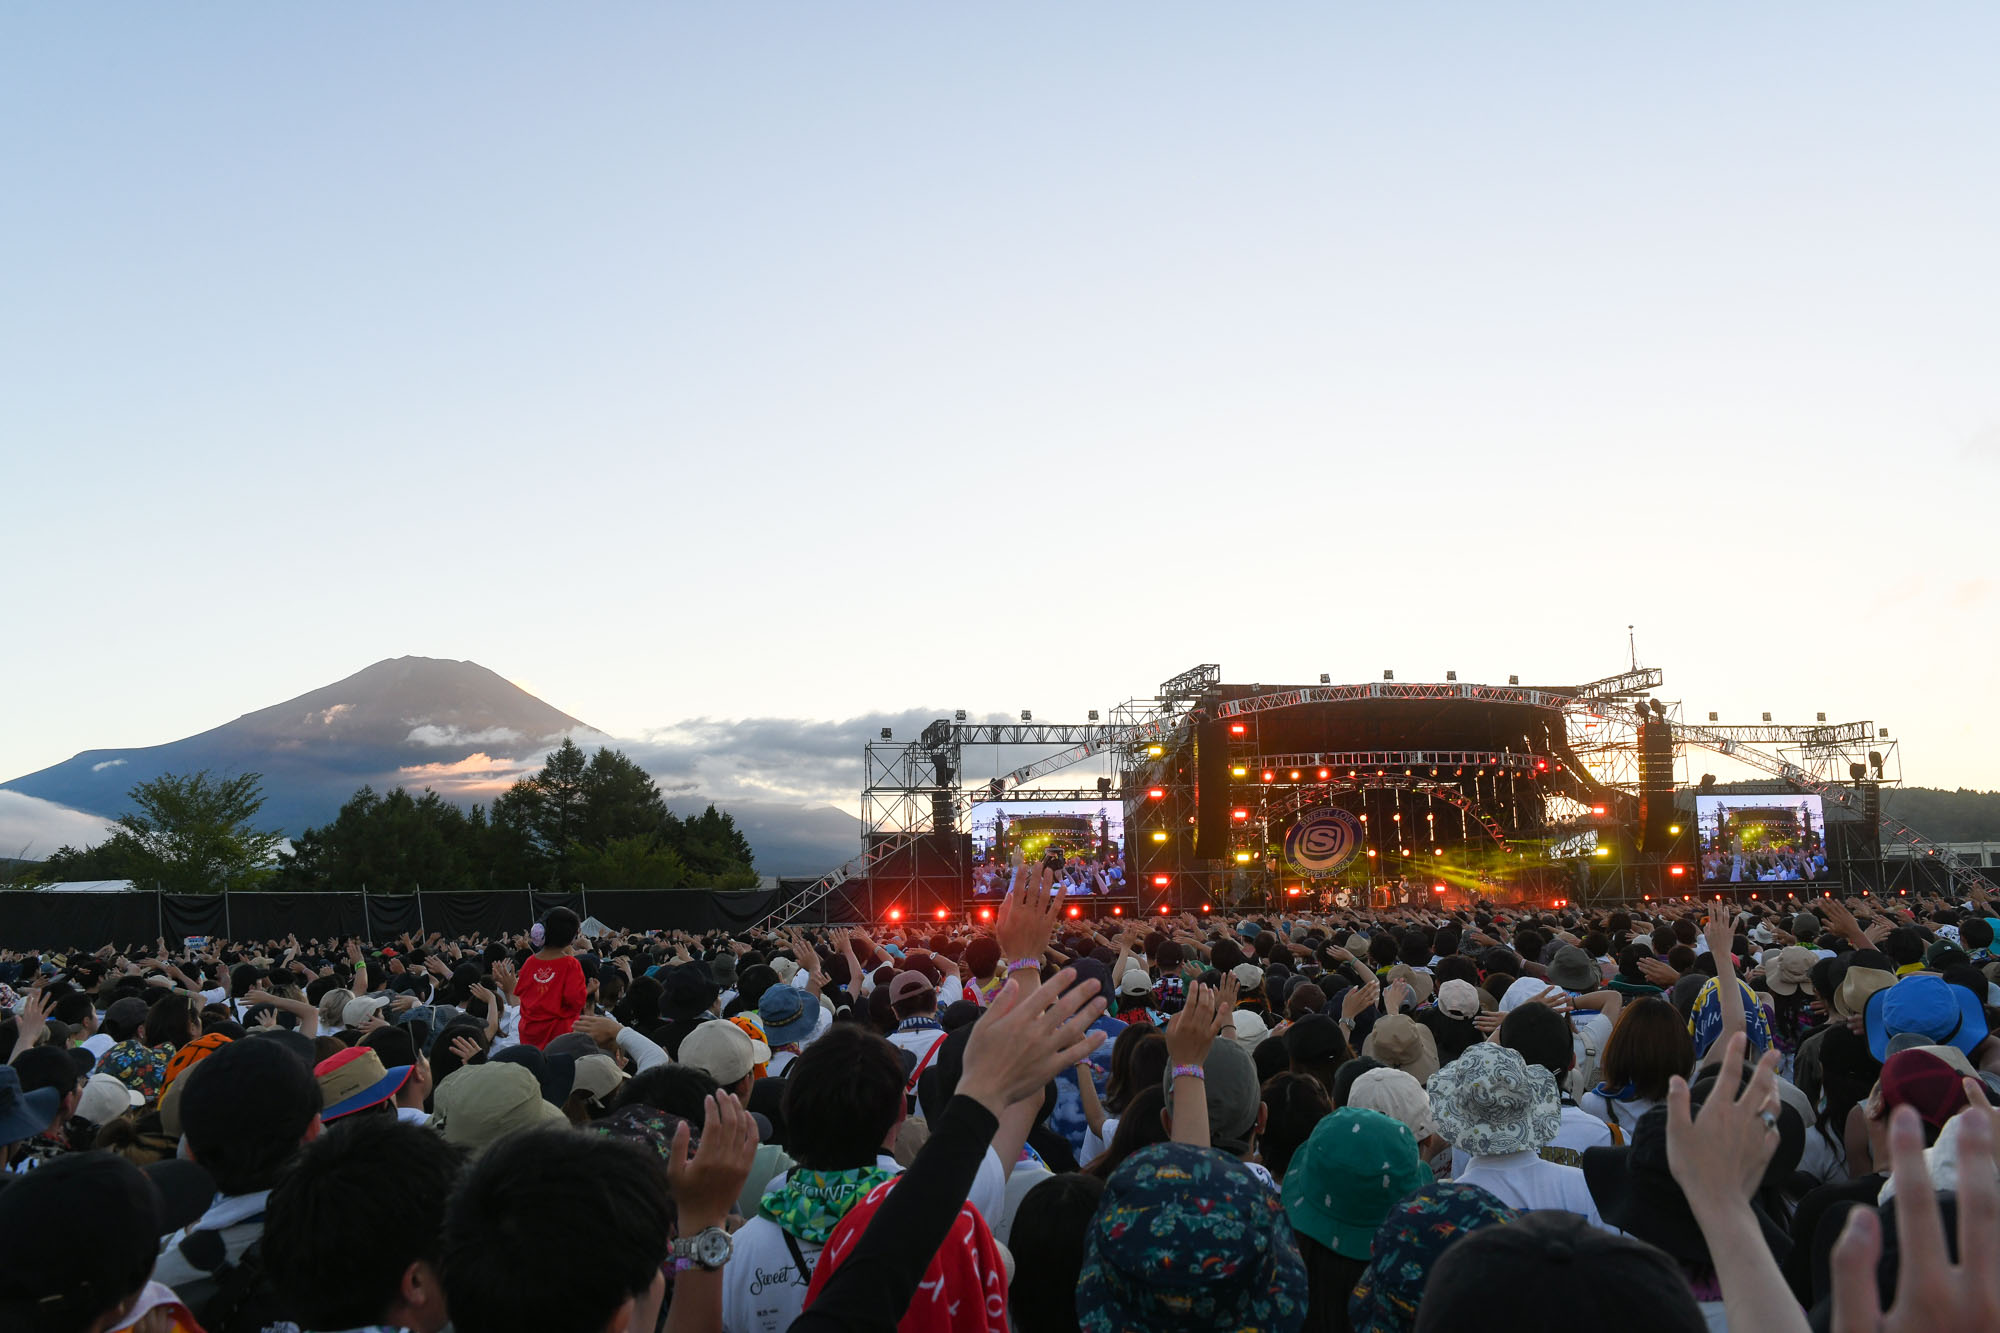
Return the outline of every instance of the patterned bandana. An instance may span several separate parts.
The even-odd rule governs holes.
[[[862,1197],[893,1174],[877,1166],[836,1171],[816,1171],[798,1166],[765,1191],[759,1206],[759,1215],[772,1220],[795,1239],[823,1246],[835,1228]]]
[[[931,1259],[913,1297],[896,1326],[898,1333],[1008,1333],[1006,1310],[1007,1277],[999,1246],[976,1207],[964,1204],[943,1243]],[[854,1249],[895,1182],[893,1177],[857,1200],[829,1238],[815,1267],[805,1301],[808,1309]]]
[[[1415,1327],[1417,1310],[1428,1274],[1448,1247],[1475,1230],[1512,1221],[1518,1214],[1485,1190],[1473,1185],[1443,1183],[1416,1191],[1394,1206],[1374,1237],[1371,1262],[1355,1286],[1348,1307],[1353,1333],[1407,1333]]]

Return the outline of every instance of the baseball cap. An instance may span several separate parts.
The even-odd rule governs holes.
[[[127,996],[112,1003],[105,1012],[103,1023],[107,1027],[116,1027],[122,1030],[135,1030],[144,1023],[148,1013],[147,1002],[135,996]]]
[[[913,970],[897,972],[889,983],[889,995],[892,1004],[898,1004],[924,994],[934,993],[936,988],[923,973]]]
[[[619,1069],[613,1057],[599,1052],[575,1057],[572,1090],[582,1090],[587,1092],[591,1101],[601,1104],[606,1103],[628,1076]]]
[[[409,1079],[414,1066],[408,1065],[385,1068],[378,1053],[370,1047],[354,1046],[327,1058],[315,1066],[314,1075],[322,1097],[321,1120],[328,1122],[379,1104],[394,1097]]]
[[[1118,984],[1117,993],[1120,997],[1143,999],[1151,997],[1152,981],[1146,972],[1137,968],[1131,968],[1126,971]]]
[[[389,1003],[389,996],[364,996],[350,1000],[343,1008],[341,1017],[342,1025],[346,1027],[358,1027],[368,1022]]]
[[[1448,1017],[1464,1020],[1475,1018],[1480,1011],[1477,989],[1469,982],[1461,979],[1451,979],[1439,986],[1436,1007]]]
[[[677,1063],[704,1072],[726,1089],[751,1073],[757,1062],[751,1038],[734,1024],[723,1019],[700,1023],[682,1039]]]
[[[1398,964],[1388,969],[1387,978],[1388,984],[1403,982],[1411,986],[1415,1004],[1421,1005],[1430,1001],[1434,988],[1434,980],[1431,974],[1425,971],[1419,971],[1405,964]]]
[[[431,1124],[448,1142],[476,1155],[507,1134],[526,1129],[569,1124],[564,1112],[544,1099],[540,1083],[527,1067],[513,1063],[489,1062],[462,1066],[439,1083],[433,1095],[434,1113]]]
[[[1260,988],[1264,980],[1264,971],[1252,963],[1244,962],[1237,965],[1231,970],[1242,992],[1251,992]]]
[[[1292,1158],[1282,1184],[1282,1202],[1294,1229],[1347,1258],[1368,1260],[1375,1232],[1396,1202],[1431,1179],[1409,1127],[1387,1114],[1350,1105],[1324,1116]]]
[[[1893,1054],[1884,1062],[1880,1078],[1880,1095],[1885,1111],[1904,1105],[1914,1107],[1924,1122],[1934,1127],[1941,1127],[1968,1104],[1961,1073],[1947,1061],[1928,1051],[1912,1049]]]
[[[545,1056],[567,1055],[578,1058],[600,1053],[602,1049],[593,1038],[583,1033],[572,1032],[562,1034],[551,1040],[543,1049]]]
[[[1430,1030],[1407,1015],[1398,1013],[1384,1016],[1376,1021],[1364,1042],[1362,1054],[1370,1056],[1389,1066],[1409,1073],[1420,1083],[1426,1083],[1439,1067],[1435,1039]]]
[[[101,1127],[128,1111],[144,1105],[144,1095],[108,1074],[92,1074],[85,1083],[76,1108],[75,1115],[93,1125]]]
[[[1896,984],[1897,979],[1894,966],[1885,955],[1871,951],[1857,951],[1849,956],[1849,963],[1830,1003],[1834,1012],[1843,1017],[1857,1017],[1863,1014],[1868,1000],[1873,994]]]
[[[1235,1041],[1244,1051],[1254,1053],[1256,1047],[1269,1036],[1269,1026],[1263,1016],[1253,1010],[1240,1009],[1231,1014]]]
[[[1209,1119],[1211,1145],[1226,1152],[1237,1153],[1245,1151],[1261,1105],[1261,1093],[1254,1062],[1241,1046],[1231,1042],[1217,1041],[1211,1048],[1204,1062],[1203,1084]],[[1170,1068],[1163,1073],[1162,1087],[1171,1106],[1174,1074]]]
[[[1398,1068],[1380,1067],[1366,1070],[1350,1085],[1346,1105],[1381,1112],[1403,1124],[1418,1142],[1436,1133],[1428,1095],[1420,1082],[1410,1074]]]

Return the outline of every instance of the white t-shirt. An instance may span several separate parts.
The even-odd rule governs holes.
[[[110,1035],[100,1030],[77,1044],[79,1048],[89,1052],[94,1059],[101,1060],[103,1056],[115,1043]]]
[[[779,1225],[758,1215],[734,1234],[732,1254],[724,1270],[722,1321],[723,1333],[783,1333],[801,1312],[821,1246],[801,1241],[797,1245],[807,1267],[802,1272]],[[1005,1216],[1007,1174],[995,1152],[988,1147],[967,1199],[988,1220]],[[886,1153],[877,1158],[877,1166],[895,1175],[903,1169]]]
[[[1506,1204],[1522,1210],[1553,1209],[1575,1213],[1595,1225],[1611,1231],[1603,1222],[1580,1168],[1560,1165],[1544,1160],[1532,1150],[1508,1154],[1473,1156],[1463,1172],[1454,1172],[1455,1181],[1484,1188]]]
[[[1640,1117],[1660,1103],[1645,1099],[1622,1101],[1606,1098],[1593,1091],[1584,1094],[1579,1103],[1582,1109],[1608,1125],[1615,1123],[1629,1143]]]

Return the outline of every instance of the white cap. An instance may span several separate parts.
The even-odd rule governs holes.
[[[76,1116],[100,1128],[123,1114],[144,1104],[144,1095],[137,1090],[129,1088],[117,1078],[107,1073],[94,1073],[85,1083],[75,1111]]]

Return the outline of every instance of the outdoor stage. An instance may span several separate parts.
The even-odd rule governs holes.
[[[865,746],[864,855],[790,898],[774,920],[949,921],[988,914],[1006,888],[1013,849],[1061,852],[1072,915],[1112,918],[1305,906],[1544,906],[1716,896],[1810,899],[1830,890],[1895,894],[1967,883],[1980,872],[1879,812],[1879,789],[1901,780],[1895,743],[1874,722],[1730,725],[1685,720],[1681,705],[1656,699],[1663,673],[1644,667],[1574,685],[1444,681],[1290,685],[1224,683],[1218,666],[1201,665],[1081,723],[938,718],[913,742],[884,735]],[[1723,787],[1690,771],[1696,755],[1722,756],[1754,781]],[[969,753],[1022,755],[1028,761],[984,781],[966,776]],[[1710,809],[1730,792],[1769,789],[1752,814],[1717,822]],[[1106,771],[1089,786],[1050,786],[1056,775],[1093,762]],[[1884,836],[1918,853],[1886,866]],[[1794,798],[1811,808],[1789,816],[1773,804]]]

